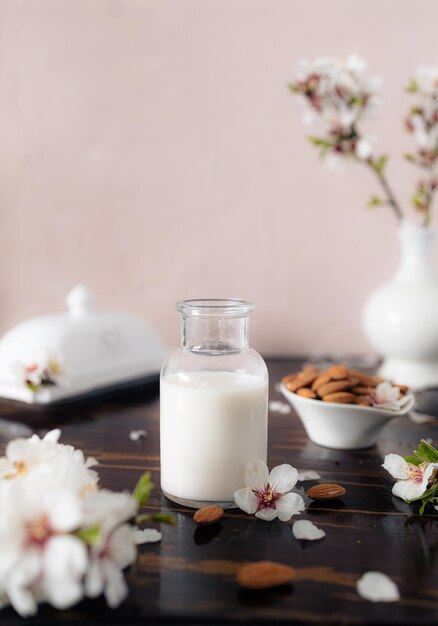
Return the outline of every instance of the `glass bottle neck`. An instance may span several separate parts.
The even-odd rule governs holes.
[[[203,353],[207,352],[211,354],[222,354],[242,351],[248,349],[248,316],[240,317],[229,317],[215,316],[205,317],[181,315],[180,319],[181,339],[181,348]]]

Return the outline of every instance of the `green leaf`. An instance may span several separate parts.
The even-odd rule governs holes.
[[[404,457],[407,462],[417,466],[419,466],[422,462],[420,459],[414,456],[410,455],[409,455],[405,457]]]
[[[414,451],[414,455],[423,461],[428,462],[434,463],[438,462],[438,451],[434,447],[429,444],[423,439],[422,439],[418,447],[418,450]]]
[[[429,498],[431,499],[435,497],[438,493],[438,482],[431,487],[431,488],[427,490],[420,496],[416,498],[409,500],[406,501],[409,502],[409,503]]]
[[[133,496],[137,501],[139,506],[142,506],[146,504],[152,491],[154,485],[151,480],[151,472],[145,472],[139,479],[133,491]]]
[[[301,90],[300,89],[297,85],[293,83],[289,83],[287,86],[289,90],[290,91],[295,94],[298,93],[300,93]]]
[[[404,159],[411,163],[415,163],[414,164],[417,162],[416,158],[413,154],[409,153],[404,153],[403,155]]]
[[[374,194],[369,199],[367,205],[370,208],[375,208],[383,205],[384,204],[384,200],[380,197],[379,196]]]
[[[171,514],[161,513],[155,513],[153,514],[141,514],[136,517],[136,523],[139,524],[149,521],[164,523],[171,525],[176,525],[176,520],[175,516]]]
[[[417,93],[419,90],[419,86],[416,80],[412,78],[406,88],[406,91],[409,93]]]
[[[317,146],[331,147],[331,145],[332,145],[330,141],[326,139],[317,137],[315,136],[309,136],[308,138],[311,143]]]
[[[324,157],[329,151],[332,147],[332,143],[328,140],[323,138],[313,137],[315,136],[309,136],[308,138],[311,143],[316,147],[319,148],[319,153],[320,157]]]
[[[88,545],[92,545],[98,541],[101,531],[101,527],[96,525],[88,528],[80,529],[73,534],[83,541]]]
[[[388,156],[386,155],[382,155],[381,157],[374,159],[370,161],[371,165],[376,172],[380,174],[382,174],[388,160]]]
[[[434,499],[434,495],[432,493],[431,495],[427,495],[425,498],[423,495],[422,501],[422,505],[419,511],[420,516],[422,516],[424,513],[426,507],[429,503],[433,503]]]
[[[156,522],[165,523],[171,525],[176,525],[176,520],[175,516],[171,514],[161,513],[157,513],[152,515],[151,520]]]

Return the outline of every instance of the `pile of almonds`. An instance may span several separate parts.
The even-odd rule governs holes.
[[[327,402],[357,404],[364,406],[372,406],[371,397],[376,387],[383,379],[340,364],[336,364],[325,370],[320,370],[313,366],[306,366],[302,371],[285,376],[282,381],[288,390],[307,398],[322,400]],[[402,394],[408,393],[408,387],[404,385],[398,385]]]

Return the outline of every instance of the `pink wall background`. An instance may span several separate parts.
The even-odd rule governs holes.
[[[419,65],[437,63],[436,31],[438,4],[435,0],[382,0],[59,0],[1,0],[0,15],[0,332],[27,317],[63,309],[63,297],[74,284],[85,283],[95,292],[97,307],[125,309],[147,317],[170,345],[176,343],[178,328],[174,300],[190,297],[242,297],[255,301],[250,343],[265,354],[289,354],[310,351],[369,351],[361,329],[360,313],[369,292],[393,273],[398,257],[394,218],[385,209],[365,210],[366,198],[378,188],[370,173],[354,165],[341,175],[326,169],[306,140],[300,114],[286,88],[299,58],[355,52],[368,60],[370,74],[385,76],[381,116],[368,125],[380,138],[379,148],[393,151],[389,173],[406,207],[417,172],[399,156],[411,144],[400,123],[411,99],[400,90]]]

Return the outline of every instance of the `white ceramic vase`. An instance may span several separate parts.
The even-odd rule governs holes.
[[[399,384],[406,384],[417,390],[438,386],[438,284],[433,267],[433,245],[435,238],[435,231],[405,222],[399,228],[401,254],[399,266],[393,278],[375,291],[368,300],[363,313],[363,324],[366,335],[375,349],[384,359],[380,369],[380,375]]]

